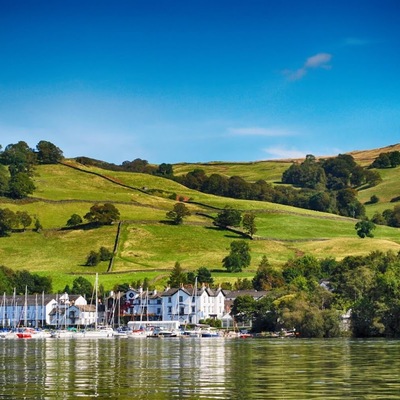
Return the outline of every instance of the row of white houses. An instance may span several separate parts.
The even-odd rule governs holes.
[[[86,299],[80,295],[70,295],[66,294],[58,295],[51,294],[31,295],[17,295],[7,296],[4,294],[1,299],[0,306],[0,325],[5,328],[16,328],[24,326],[37,327],[35,328],[49,326],[55,327],[70,326],[83,326],[93,324],[96,318],[96,309],[94,305],[88,305]],[[104,319],[104,312],[102,317],[100,317]]]
[[[91,325],[112,324],[119,325],[123,321],[177,321],[182,324],[195,324],[208,319],[214,319],[221,320],[224,327],[232,326],[232,319],[229,313],[231,303],[236,296],[244,294],[239,292],[226,292],[220,288],[214,290],[202,284],[201,288],[193,287],[167,288],[163,292],[131,289],[124,293],[113,293],[103,302],[98,302],[97,307],[93,304],[88,304],[87,300],[81,295],[62,294],[22,295],[3,295],[0,302],[0,326],[6,328],[15,328],[24,326],[39,327],[83,327]],[[261,292],[255,292],[257,297],[261,297]]]
[[[192,287],[168,288],[164,291],[160,293],[156,291],[130,290],[126,292],[123,310],[125,315],[130,315],[132,319],[174,321],[180,321],[182,324],[187,323],[195,324],[203,320],[211,318],[221,320],[226,313],[225,302],[225,293],[221,288],[214,290],[202,284],[201,288]]]

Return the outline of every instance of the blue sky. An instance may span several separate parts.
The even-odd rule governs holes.
[[[87,156],[119,164],[139,157],[153,163],[225,161],[250,161],[297,157],[307,154],[332,155],[350,151],[380,147],[400,142],[400,0],[299,1],[289,0],[202,0],[144,0],[116,1],[64,0],[33,1],[0,0],[0,144],[4,146],[24,140],[33,148],[41,140],[48,140],[60,147],[66,157]]]

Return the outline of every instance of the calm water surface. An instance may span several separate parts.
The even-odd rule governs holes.
[[[112,339],[12,339],[0,341],[0,399],[76,399],[80,398],[117,399],[327,399],[400,399],[400,341],[372,340],[234,339],[191,338],[170,339]]]

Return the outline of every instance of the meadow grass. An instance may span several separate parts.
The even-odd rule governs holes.
[[[80,275],[92,280],[96,272],[101,275],[101,282],[108,291],[119,283],[129,283],[147,277],[158,287],[165,285],[171,270],[177,260],[186,271],[192,271],[204,266],[212,270],[216,282],[235,282],[237,278],[252,278],[263,256],[267,256],[271,264],[278,267],[283,265],[288,259],[305,254],[312,254],[319,258],[333,257],[339,259],[349,255],[365,255],[374,250],[400,250],[400,229],[378,226],[374,232],[375,238],[358,239],[354,227],[356,220],[273,203],[225,198],[198,192],[187,188],[173,181],[156,176],[134,173],[107,171],[91,167],[79,166],[88,171],[103,174],[115,182],[62,165],[38,166],[35,178],[36,192],[32,195],[37,200],[17,201],[0,198],[0,208],[8,208],[14,211],[25,211],[39,219],[44,229],[41,233],[27,231],[0,238],[0,264],[15,269],[27,269],[32,272],[52,277],[54,290],[63,290],[66,284],[72,285],[73,280]],[[212,220],[196,213],[203,213],[216,217],[218,210],[226,206],[256,213],[257,240],[248,240],[251,251],[251,266],[239,274],[228,274],[222,266],[222,259],[229,253],[231,241],[242,239],[242,235],[214,228]],[[121,220],[128,221],[122,225],[121,235],[112,273],[106,274],[108,263],[104,261],[95,267],[83,266],[90,251],[98,251],[101,246],[113,249],[117,225],[107,226],[96,229],[61,230],[74,212],[82,217],[89,211],[92,204],[111,202],[120,210]],[[239,175],[250,181],[259,179],[274,180],[287,163],[260,162],[256,163],[208,163],[206,173],[223,173],[228,176]],[[398,169],[379,170],[384,180],[378,186],[360,191],[359,199],[367,202],[372,194],[376,194],[382,200],[375,205],[366,205],[368,216],[375,211],[393,207],[392,198],[399,195]],[[176,201],[175,195],[186,197],[201,204],[185,203],[192,213],[179,227],[166,222],[166,212],[172,209]],[[175,167],[181,173],[194,169],[192,165],[183,164]]]
[[[290,167],[291,162],[283,161],[258,161],[256,162],[240,163],[216,162],[193,164],[181,163],[183,164],[174,164],[173,167],[174,175],[178,176],[186,174],[196,169],[202,169],[208,177],[212,174],[218,174],[226,177],[239,176],[249,182],[255,182],[261,179],[271,183],[281,181],[283,172]]]
[[[392,209],[397,204],[390,201],[395,197],[400,196],[400,166],[395,168],[377,170],[381,176],[383,181],[379,185],[359,191],[358,197],[361,202],[365,204],[366,202],[366,209],[368,216],[372,217],[375,212],[381,212],[387,209]],[[368,204],[372,195],[376,195],[379,199],[379,203]]]

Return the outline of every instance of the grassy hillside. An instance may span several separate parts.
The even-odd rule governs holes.
[[[263,202],[228,199],[197,192],[169,180],[145,174],[108,171],[92,167],[86,167],[69,160],[67,165],[38,166],[35,178],[36,191],[29,200],[16,202],[0,198],[0,208],[9,208],[14,211],[24,210],[40,219],[44,229],[40,234],[30,231],[15,233],[8,237],[0,238],[0,263],[14,269],[26,269],[40,274],[52,276],[54,289],[61,290],[79,274],[92,279],[95,272],[101,273],[101,282],[106,289],[111,289],[115,283],[129,282],[147,277],[161,288],[177,260],[184,269],[191,270],[204,266],[212,270],[216,282],[234,281],[239,277],[252,277],[263,255],[267,256],[272,264],[280,266],[289,258],[304,254],[313,254],[319,258],[328,257],[342,258],[347,255],[366,254],[373,250],[389,250],[400,251],[400,231],[393,228],[378,226],[373,239],[358,239],[354,229],[355,220],[317,212]],[[256,214],[257,240],[249,241],[252,258],[251,267],[239,274],[228,274],[222,268],[221,261],[229,252],[230,243],[241,236],[232,232],[216,229],[212,224],[212,219],[203,215],[215,216],[218,209],[228,205],[241,210],[253,210]],[[95,202],[112,202],[119,210],[123,221],[120,238],[111,274],[106,272],[109,264],[104,262],[95,267],[87,267],[83,265],[89,252],[103,246],[113,250],[117,232],[117,225],[108,226],[95,229],[64,230],[66,222],[73,213],[84,216]],[[288,162],[262,162],[256,163],[231,164],[215,163],[207,166],[207,173],[215,172],[242,176],[249,180],[265,179],[272,182],[280,179],[281,172],[289,166]],[[373,193],[382,199],[380,203],[367,207],[369,215],[376,209],[392,208],[391,198],[400,195],[398,179],[399,168],[381,171],[383,181],[379,186],[361,191],[360,199],[367,202]],[[192,212],[181,227],[168,224],[164,215],[176,204],[176,196],[183,196],[195,202],[187,205]],[[194,169],[193,164],[182,164],[173,168],[181,174]]]

